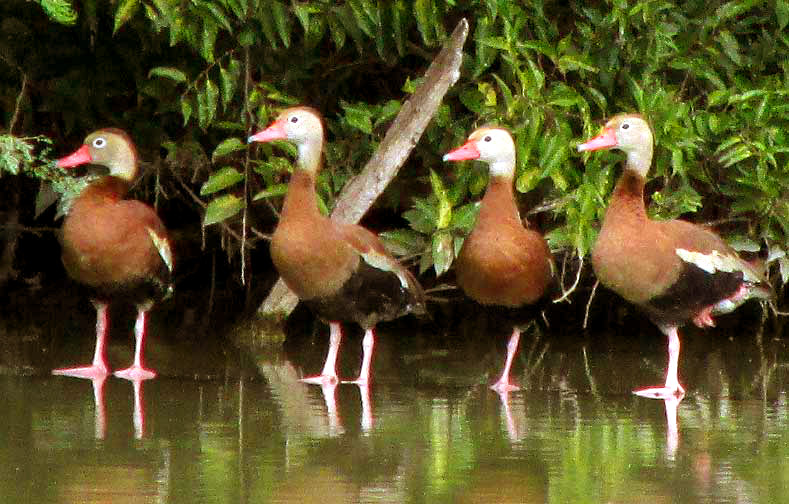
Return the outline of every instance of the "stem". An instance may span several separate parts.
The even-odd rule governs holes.
[[[553,300],[554,303],[558,303],[563,301],[568,298],[571,293],[575,290],[579,283],[580,279],[581,273],[583,269],[584,262],[583,257],[579,257],[579,264],[577,273],[576,278],[573,284],[569,290],[563,292],[563,294],[560,298]],[[562,290],[564,287],[562,284]]]
[[[16,100],[15,109],[11,120],[9,124],[9,134],[12,135],[20,116],[21,107],[24,96],[27,94],[28,78],[26,74],[22,71],[22,83],[21,88]]]
[[[246,285],[246,267],[247,223],[248,211],[250,202],[249,191],[250,163],[250,145],[248,144],[245,150],[244,171],[244,204],[242,218],[242,234],[240,254],[241,254],[241,281],[242,285]],[[244,47],[245,68],[244,91],[245,114],[242,119],[245,123],[245,128],[248,134],[251,130],[252,121],[249,113],[248,106],[250,75],[250,68],[249,47]]]

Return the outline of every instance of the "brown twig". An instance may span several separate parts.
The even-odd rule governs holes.
[[[593,286],[588,300],[586,305],[585,314],[582,327],[586,330],[591,305],[594,297],[596,293],[596,290],[599,284],[599,280],[596,280]]]
[[[20,115],[21,107],[23,98],[27,94],[28,78],[26,73],[22,72],[20,68],[20,72],[22,73],[22,83],[21,88],[16,100],[15,109],[11,120],[9,124],[9,134],[13,134],[13,131],[19,119]]]
[[[577,272],[576,278],[573,284],[569,289],[565,291],[563,282],[561,288],[562,286],[563,293],[561,297],[552,301],[555,303],[559,303],[567,299],[572,292],[576,289],[579,283],[584,263],[583,257],[579,257],[579,264]]]

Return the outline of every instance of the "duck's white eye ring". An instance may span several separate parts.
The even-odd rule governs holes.
[[[100,149],[105,147],[107,142],[106,141],[103,137],[97,137],[92,143],[93,147],[98,148]]]

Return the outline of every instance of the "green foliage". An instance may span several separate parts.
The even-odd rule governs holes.
[[[789,138],[789,66],[789,2],[689,1],[680,5],[656,0],[554,3],[495,0],[421,1],[239,0],[122,0],[110,3],[84,1],[74,29],[54,24],[51,40],[39,24],[10,14],[1,27],[4,75],[0,100],[6,118],[21,110],[21,123],[45,112],[69,134],[81,136],[98,122],[127,126],[145,153],[167,148],[167,164],[201,201],[188,201],[202,212],[207,205],[212,222],[238,227],[237,212],[246,207],[262,211],[279,206],[294,153],[287,143],[249,147],[243,140],[258,127],[269,123],[281,107],[302,103],[318,107],[326,118],[325,167],[317,182],[322,207],[328,212],[340,190],[368,161],[394,117],[457,20],[465,16],[472,22],[461,75],[380,206],[404,218],[405,227],[384,232],[386,244],[439,275],[447,271],[472,222],[488,176],[480,163],[442,164],[440,155],[461,143],[475,126],[490,122],[510,128],[518,150],[515,180],[523,214],[545,231],[553,250],[584,256],[592,249],[609,195],[618,174],[619,153],[577,154],[574,146],[597,132],[604,119],[622,111],[639,111],[651,121],[657,142],[649,184],[649,212],[660,219],[678,217],[714,224],[742,250],[760,250],[760,255],[778,263],[782,281],[789,279]],[[48,90],[28,107],[16,100],[23,75],[29,75],[31,88]],[[58,47],[79,32],[88,48]],[[56,64],[50,75],[39,75],[44,61]],[[41,5],[71,6],[68,1],[41,0]],[[537,219],[528,210],[539,206]],[[17,10],[28,3],[14,0]]]
[[[32,139],[19,138],[11,135],[0,135],[0,177],[6,172],[17,176],[23,168],[31,166],[38,160],[33,151],[34,146],[28,141]]]
[[[708,2],[689,2],[681,9],[664,2],[639,2],[573,3],[565,8],[553,5],[549,12],[540,1],[526,7],[512,2],[480,2],[466,76],[455,89],[462,108],[453,124],[489,122],[504,125],[512,129],[518,146],[516,188],[534,202],[547,199],[563,203],[551,207],[547,234],[552,249],[570,249],[583,257],[593,246],[608,196],[619,171],[613,168],[620,154],[599,154],[583,159],[573,151],[576,144],[596,133],[603,119],[621,111],[640,111],[654,126],[656,142],[653,175],[661,179],[650,202],[650,212],[660,219],[682,216],[691,220],[725,222],[723,230],[740,240],[744,235],[773,258],[784,254],[789,232],[789,145],[787,116],[789,79],[786,1],[772,4],[730,2],[717,4],[712,17]],[[424,224],[435,218],[443,202],[433,183],[433,198],[417,203],[407,215],[411,229],[422,235],[414,243],[434,243],[440,229]],[[476,198],[479,188],[460,172],[447,187],[462,196],[455,204]],[[443,136],[430,138],[438,153],[447,146],[446,137],[460,143],[457,126],[444,127]],[[433,256],[432,261],[444,268],[445,259]],[[786,269],[781,262],[782,280],[786,281]],[[473,128],[470,124],[460,138]]]
[[[52,162],[50,153],[52,141],[46,136],[27,137],[19,137],[5,134],[0,136],[0,178],[5,172],[14,175],[26,174],[44,181],[51,190],[60,197],[58,205],[58,214],[62,215],[66,212],[73,199],[90,182],[89,177],[75,178],[70,176]],[[38,197],[36,214],[53,203],[53,199],[46,199],[45,193],[41,192]]]
[[[73,7],[71,0],[39,0],[39,2],[49,18],[58,23],[66,25],[72,25],[76,23],[78,16]]]

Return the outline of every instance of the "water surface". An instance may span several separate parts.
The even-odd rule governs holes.
[[[789,491],[789,409],[786,395],[789,356],[782,341],[739,334],[701,333],[685,342],[681,371],[688,393],[682,401],[668,403],[631,396],[629,389],[659,383],[665,363],[664,341],[656,331],[628,341],[604,334],[524,337],[514,376],[524,389],[502,397],[489,390],[502,361],[504,339],[468,343],[438,338],[431,345],[399,328],[381,331],[374,368],[374,385],[368,388],[342,384],[333,389],[301,384],[298,377],[319,370],[327,338],[322,334],[287,352],[269,352],[250,360],[230,352],[206,380],[168,374],[166,360],[157,364],[163,376],[137,385],[111,377],[102,384],[65,377],[37,376],[0,378],[5,413],[0,418],[0,502],[193,503],[298,502],[346,503],[671,502],[784,502]],[[343,342],[340,374],[354,377],[360,339],[354,333]]]

